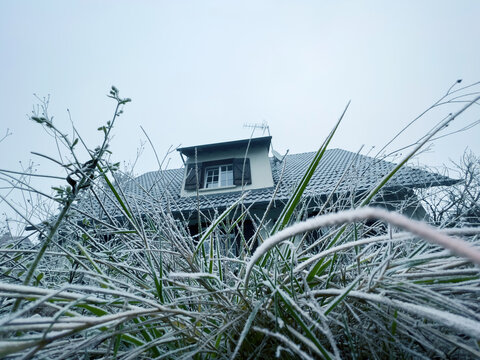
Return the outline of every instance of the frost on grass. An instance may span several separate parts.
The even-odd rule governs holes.
[[[280,231],[263,242],[257,249],[248,263],[246,272],[245,281],[248,285],[248,279],[253,267],[257,261],[271,249],[275,246],[297,235],[323,227],[372,219],[380,219],[399,227],[409,231],[413,234],[417,235],[430,242],[441,246],[450,250],[457,255],[465,257],[480,266],[480,250],[474,247],[468,243],[458,238],[452,238],[436,230],[424,223],[410,219],[400,214],[388,211],[378,208],[371,208],[367,207],[353,210],[348,210],[336,213],[321,216],[298,223]],[[318,259],[316,257],[312,257],[301,266],[304,267]]]
[[[204,219],[208,224],[198,236],[191,236],[188,227],[198,214],[175,217],[172,212],[176,199],[169,196],[169,208],[162,207],[146,188],[139,197],[127,197],[122,179],[130,179],[129,175],[121,174],[102,157],[108,145],[110,124],[99,129],[105,134],[105,144],[88,153],[99,161],[85,175],[83,164],[71,151],[83,141],[55,132],[59,145],[65,144],[73,164],[64,164],[75,177],[75,192],[59,187],[54,212],[43,218],[49,220],[41,230],[44,241],[39,248],[28,249],[17,245],[0,247],[0,357],[45,359],[94,358],[142,359],[159,358],[304,358],[479,358],[480,318],[479,229],[471,212],[434,217],[439,224],[454,224],[457,228],[434,229],[391,212],[365,207],[394,173],[387,174],[380,184],[373,184],[370,192],[361,196],[330,194],[325,202],[319,201],[322,216],[302,222],[297,221],[308,217],[308,203],[300,196],[308,181],[308,173],[275,223],[268,214],[279,204],[274,194],[263,215],[243,206],[241,196],[215,218]],[[466,98],[451,88],[446,96],[468,102],[415,144],[415,148],[402,161],[398,169],[423,145],[476,101],[479,84],[464,89]],[[239,253],[226,255],[220,241],[226,237],[235,238]],[[253,240],[242,237],[242,222],[251,221],[255,229]],[[76,205],[85,198],[99,211],[87,211]],[[118,89],[112,88],[110,95],[122,107],[125,101],[118,96]],[[318,164],[336,126],[315,157]],[[404,232],[386,232],[381,222],[400,228]],[[54,122],[41,122],[51,131],[56,131]],[[468,228],[454,220],[468,221]],[[253,252],[255,241],[262,244]],[[433,210],[444,211],[441,207],[431,206]],[[366,219],[381,219],[367,224]],[[454,209],[470,209],[462,205]],[[408,204],[399,204],[398,211]],[[465,196],[463,190],[454,194]]]
[[[214,279],[218,281],[220,281],[216,275],[210,273],[200,272],[195,273],[179,272],[175,272],[173,273],[169,273],[169,278],[186,279],[198,279],[207,278]]]

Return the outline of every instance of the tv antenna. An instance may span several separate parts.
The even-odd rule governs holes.
[[[262,130],[262,135],[265,135],[265,131],[267,131],[269,137],[270,135],[271,137],[269,127],[268,122],[264,120],[262,123],[246,123],[242,126],[245,128],[252,128],[253,130],[253,132],[258,129]]]
[[[267,131],[268,135],[271,136],[269,127],[268,123],[265,120],[261,122],[263,123],[245,123],[243,127],[246,128],[252,128],[253,130],[252,135],[253,137],[253,132],[258,129],[263,130],[262,135],[265,135],[265,131]],[[288,149],[285,154],[283,156],[273,148],[273,142],[271,142],[271,149],[273,157],[273,159],[275,163],[282,163],[289,151]]]

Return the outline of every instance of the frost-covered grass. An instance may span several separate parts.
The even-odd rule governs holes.
[[[86,241],[77,240],[63,245],[65,251],[46,251],[37,271],[36,282],[28,286],[17,283],[32,254],[25,250],[8,249],[2,253],[2,273],[12,280],[0,282],[2,298],[2,316],[0,322],[2,356],[10,355],[58,358],[101,358],[111,356],[121,358],[260,357],[277,356],[297,358],[372,357],[400,356],[409,357],[462,356],[474,358],[480,355],[477,341],[480,337],[480,275],[478,267],[438,246],[430,244],[406,231],[364,238],[360,219],[363,209],[333,245],[338,228],[314,240],[319,250],[298,257],[302,249],[294,244],[304,233],[299,231],[274,248],[259,247],[262,256],[254,257],[247,254],[235,258],[222,253],[214,230],[213,256],[208,251],[195,253],[195,241],[188,236],[177,234],[176,243],[167,242],[169,219],[156,219],[161,226],[138,233],[119,234],[116,243],[97,250]],[[454,229],[434,232],[457,244],[458,236],[478,246],[479,228],[460,230]],[[17,299],[23,299],[17,312],[10,312]],[[337,222],[348,217],[340,211]],[[150,261],[146,253],[145,242],[149,247]]]
[[[0,357],[12,358],[101,359],[277,358],[480,358],[480,227],[433,228],[394,213],[367,207],[393,174],[431,138],[449,123],[444,121],[417,145],[391,173],[360,198],[352,198],[350,210],[337,202],[324,207],[320,216],[299,224],[307,209],[302,193],[336,130],[336,126],[319,150],[310,168],[275,223],[269,222],[267,214],[260,219],[243,206],[241,199],[214,219],[199,235],[191,236],[183,223],[153,200],[143,212],[126,197],[117,173],[103,158],[102,147],[91,153],[96,169],[75,164],[78,183],[85,186],[78,191],[58,190],[59,212],[42,227],[43,241],[32,249],[16,244],[0,249]],[[100,218],[82,210],[78,199],[94,199],[107,210],[111,208],[102,199],[108,197],[122,217],[107,213]],[[256,227],[255,240],[242,237],[242,221],[251,220]],[[234,256],[221,241],[234,235],[240,249]],[[114,89],[112,95],[121,106],[122,100]],[[113,120],[103,131],[107,140]],[[474,103],[475,99],[458,110],[459,114]],[[73,152],[73,140],[66,143]],[[260,246],[252,248],[253,240]]]

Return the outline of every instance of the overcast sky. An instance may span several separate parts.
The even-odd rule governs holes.
[[[245,123],[268,122],[275,149],[281,153],[296,153],[317,150],[348,102],[353,101],[331,146],[356,151],[364,144],[364,154],[374,145],[377,150],[418,114],[439,98],[459,78],[466,85],[480,80],[479,16],[480,1],[224,1],[197,0],[173,1],[0,1],[0,139],[8,128],[13,134],[0,142],[0,168],[17,170],[31,159],[40,164],[39,173],[62,171],[29,153],[34,150],[57,158],[53,140],[26,117],[37,101],[32,94],[51,97],[50,112],[58,126],[72,132],[66,108],[70,109],[74,123],[92,148],[100,143],[100,133],[95,130],[110,119],[115,104],[106,96],[111,85],[118,86],[122,95],[133,98],[116,125],[111,149],[115,161],[133,162],[140,144],[145,139],[140,126],[148,133],[158,153],[162,155],[172,146],[188,146],[250,137],[251,130],[243,127]],[[420,161],[430,166],[458,160],[467,146],[480,155],[480,127],[442,139]],[[416,140],[448,113],[464,105],[454,104],[420,120],[391,146],[393,150]],[[158,168],[152,150],[147,144],[134,170],[138,174]],[[454,131],[480,118],[480,111],[477,105],[450,127]],[[174,152],[169,167],[181,166],[180,157]]]

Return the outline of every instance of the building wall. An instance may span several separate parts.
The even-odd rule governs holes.
[[[256,145],[252,144],[249,148],[247,156],[250,160],[251,177],[252,183],[243,187],[245,191],[255,189],[273,187],[273,179],[268,154],[269,148],[263,145]],[[197,158],[197,162],[203,162],[234,158],[241,158],[245,157],[245,148],[234,149],[204,153],[199,154]],[[240,190],[242,187],[238,186],[234,186],[230,187],[209,189],[199,189],[199,193],[203,195],[231,192]],[[185,180],[185,174],[187,170],[187,166],[186,166],[180,195],[183,197],[188,196],[194,196],[197,194],[196,190],[188,191],[184,190]],[[189,164],[195,163],[195,158],[188,158],[186,163]]]

